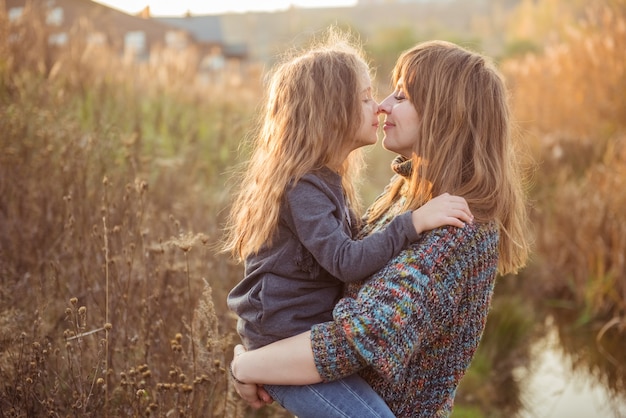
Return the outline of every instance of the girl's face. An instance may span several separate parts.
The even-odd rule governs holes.
[[[377,141],[377,133],[379,125],[378,112],[378,103],[373,99],[371,80],[369,75],[365,69],[362,73],[360,80],[360,88],[359,93],[362,106],[361,124],[356,133],[354,140],[354,149],[368,145],[374,145]]]
[[[414,147],[419,137],[419,128],[420,120],[417,111],[406,95],[403,84],[402,79],[400,79],[397,84],[393,93],[383,100],[379,107],[379,112],[385,115],[384,130],[383,147],[388,150],[397,153],[411,159],[413,153]]]

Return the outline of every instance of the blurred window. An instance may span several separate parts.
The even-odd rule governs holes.
[[[24,7],[14,7],[9,9],[8,14],[8,18],[10,22],[14,22],[18,20],[22,17],[24,11]]]
[[[60,32],[62,33],[57,33],[49,35],[48,40],[48,44],[51,45],[59,46],[63,46],[67,44],[69,39],[68,34],[64,32]]]
[[[124,40],[124,48],[126,53],[137,56],[143,54],[146,48],[146,36],[145,32],[141,31],[131,31],[126,33]]]
[[[64,12],[62,8],[61,7],[57,7],[48,11],[46,18],[46,22],[48,25],[55,26],[61,26],[63,22],[64,16]]]

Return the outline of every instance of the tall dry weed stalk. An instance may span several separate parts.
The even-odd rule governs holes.
[[[626,218],[624,188],[626,181],[624,146],[626,130],[626,68],[624,61],[626,46],[626,2],[622,0],[592,2],[582,20],[559,27],[561,35],[546,46],[542,53],[534,53],[504,62],[503,67],[514,92],[514,111],[533,150],[534,158],[538,163],[533,193],[536,242],[534,288],[550,297],[569,299],[582,309],[584,319],[622,317],[622,324],[626,324]]]
[[[208,85],[185,84],[179,76],[192,68],[193,59],[185,66],[169,55],[168,62],[128,63],[111,51],[76,41],[59,50],[48,47],[42,2],[30,2],[21,21],[8,22],[4,7],[0,7],[0,32],[17,36],[0,36],[0,252],[0,415],[17,417],[38,416],[244,416],[246,409],[229,387],[225,366],[231,352],[234,324],[225,307],[225,294],[241,276],[240,268],[215,255],[210,246],[217,241],[228,190],[221,175],[229,168],[254,104],[250,91],[233,92],[224,99]],[[71,32],[76,35],[88,30],[88,23],[82,23]],[[170,237],[190,237],[184,243]]]

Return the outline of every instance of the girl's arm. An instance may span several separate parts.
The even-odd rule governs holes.
[[[408,211],[396,217],[385,230],[372,234],[361,241],[353,238],[347,225],[345,207],[338,193],[314,175],[307,175],[298,181],[294,188],[287,191],[285,196],[286,206],[286,222],[299,241],[319,265],[331,275],[343,282],[355,282],[366,278],[380,269],[393,257],[410,243],[420,238],[412,223],[412,214]]]
[[[286,197],[290,214],[293,220],[293,231],[303,245],[321,266],[333,276],[344,282],[355,282],[366,278],[380,269],[410,243],[417,241],[420,233],[440,226],[449,225],[461,227],[472,220],[466,201],[462,198],[445,193],[431,200],[420,208],[412,212],[408,211],[395,217],[385,228],[359,240],[355,240],[345,232],[343,221],[345,214],[339,207],[332,192],[312,174],[302,178],[294,188],[287,192]]]

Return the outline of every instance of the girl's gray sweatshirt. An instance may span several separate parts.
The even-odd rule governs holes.
[[[237,328],[246,349],[254,349],[308,330],[315,324],[332,320],[333,307],[343,293],[343,284],[363,280],[383,267],[404,248],[419,237],[412,223],[410,210],[398,216],[384,229],[358,241],[353,238],[356,234],[356,220],[353,213],[347,209],[340,175],[327,168],[304,175],[294,186],[288,188],[281,204],[278,226],[271,243],[246,260],[244,278],[229,294],[227,299],[228,307],[239,316]]]

